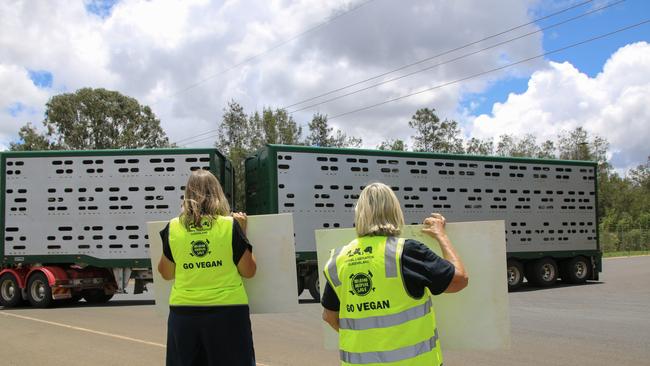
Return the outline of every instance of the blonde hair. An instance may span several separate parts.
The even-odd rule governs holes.
[[[218,180],[210,171],[200,169],[193,172],[190,176],[186,185],[183,203],[182,204],[182,211],[179,217],[186,228],[189,229],[192,225],[198,228],[201,228],[201,219],[206,216],[213,220],[215,219],[217,215],[225,216],[230,214],[230,207]]]
[[[404,219],[400,204],[396,196],[390,187],[382,183],[372,183],[363,189],[355,207],[355,226],[358,236],[397,236],[401,233],[401,229],[404,224]]]

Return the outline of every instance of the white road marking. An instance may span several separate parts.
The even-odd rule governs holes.
[[[65,328],[89,333],[110,337],[114,338],[148,345],[162,348],[166,348],[166,345],[130,337],[120,335],[106,332],[99,331],[81,327],[79,327],[61,323],[44,320],[16,314],[6,312],[2,311],[0,314],[5,315],[3,316],[11,317],[38,322],[46,324]],[[256,363],[257,366],[270,366],[265,364],[261,363]]]
[[[21,319],[28,320],[61,327],[90,333],[134,342],[148,345],[157,347],[166,348],[166,345],[159,343],[152,342],[134,338],[111,333],[94,330],[65,324],[61,323],[44,320],[21,315],[5,312],[1,312],[4,316],[13,317]]]

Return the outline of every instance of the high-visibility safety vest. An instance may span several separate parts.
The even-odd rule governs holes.
[[[232,240],[233,230],[233,217],[218,216],[215,220],[211,221],[207,218],[203,219],[201,228],[192,227],[188,230],[178,218],[171,219],[169,227],[169,243],[175,263],[175,279],[170,295],[169,304],[173,306],[207,306],[240,305],[248,304],[248,298],[241,277],[233,260]]]
[[[412,298],[405,287],[401,267],[401,256],[405,240],[393,237],[375,236],[357,238],[345,246],[334,250],[324,270],[324,274],[340,300],[339,321],[339,346],[342,365],[423,366],[441,365],[443,360],[436,325],[435,315],[431,300],[431,294],[427,288],[420,299]]]

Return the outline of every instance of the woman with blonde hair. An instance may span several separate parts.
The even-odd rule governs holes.
[[[256,264],[251,245],[245,237],[247,218],[243,212],[230,215],[230,208],[218,179],[207,170],[199,170],[192,173],[187,183],[180,215],[170,221],[160,234],[163,242],[163,252],[157,269],[165,280],[175,280],[169,298],[170,309],[168,321],[167,351],[166,362],[167,366],[186,365],[217,365],[248,366],[255,365],[255,360],[247,295],[241,277],[252,278],[256,271]]]
[[[355,226],[358,237],[347,245],[334,250],[324,270],[327,281],[322,298],[323,319],[339,332],[340,357],[342,365],[372,364],[401,365],[442,365],[442,356],[434,312],[430,296],[460,291],[467,286],[468,280],[463,264],[445,233],[445,218],[436,212],[424,219],[422,231],[438,241],[444,258],[438,256],[423,244],[415,240],[399,238],[404,222],[403,214],[398,200],[391,188],[381,183],[373,183],[363,189],[355,208]]]

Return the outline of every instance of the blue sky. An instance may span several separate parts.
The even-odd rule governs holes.
[[[566,24],[551,29],[543,33],[543,46],[545,52],[558,48],[647,19],[650,15],[650,1],[642,0],[629,0]],[[582,72],[592,77],[596,76],[602,69],[608,58],[621,47],[634,42],[650,40],[650,26],[646,25],[558,53],[547,56],[546,61],[564,62],[568,61]],[[468,109],[471,103],[475,103],[475,108],[471,111],[474,115],[490,113],[495,102],[504,102],[510,93],[522,94],[527,88],[529,74],[521,77],[510,77],[493,84],[484,92],[480,94],[469,94],[464,96],[461,106]],[[538,26],[542,28],[566,19],[617,1],[597,1],[543,21],[537,22]],[[549,5],[549,2],[542,2],[537,8],[533,9],[533,18],[538,18],[567,7],[572,3],[580,3],[576,1],[557,1]]]
[[[111,11],[114,6],[119,0],[85,0],[85,7],[87,11],[96,15],[102,18],[104,18],[110,15]]]
[[[28,70],[29,76],[32,81],[34,85],[40,88],[48,88],[52,87],[53,77],[52,72],[45,70]]]
[[[25,106],[21,103],[19,102],[17,102],[11,105],[7,108],[7,112],[13,117],[14,117],[18,116],[21,112],[25,110]]]
[[[114,89],[152,107],[171,141],[190,141],[185,145],[196,147],[212,145],[211,139],[191,140],[198,133],[218,130],[225,105],[235,99],[249,115],[266,107],[279,107],[365,79],[398,67],[550,14],[586,0],[372,0],[199,1],[83,0],[67,1],[65,6],[49,0],[33,0],[26,3],[0,1],[0,84],[10,86],[0,97],[0,147],[16,139],[19,128],[29,121],[39,126],[49,97],[85,87]],[[504,65],[629,25],[650,16],[650,0],[627,0],[604,11],[472,57],[444,65],[418,77],[405,78],[329,103],[323,103],[292,115],[305,130],[314,113],[343,117],[330,120],[332,126],[351,136],[363,137],[363,147],[373,148],[391,137],[411,142],[414,133],[407,123],[417,108],[434,107],[441,118],[457,118],[467,137],[495,138],[506,133],[521,136],[532,133],[540,140],[550,138],[548,133],[583,126],[593,134],[608,137],[617,163],[623,168],[646,160],[650,113],[646,100],[650,90],[650,45],[636,41],[650,41],[649,25],[550,56],[544,61],[568,62],[591,78],[587,78],[562,64],[552,66],[541,60],[467,82],[452,85],[378,106],[382,101]],[[597,0],[537,24],[540,29],[618,0]],[[612,67],[597,79],[593,78],[613,54]],[[473,47],[482,48],[515,36],[509,35]],[[250,58],[254,60],[223,74],[219,72]],[[332,14],[344,14],[330,22]],[[516,93],[518,97],[507,100],[510,93]],[[502,106],[492,113],[495,102]],[[368,4],[349,12],[357,4]],[[495,80],[486,87],[485,80]]]

